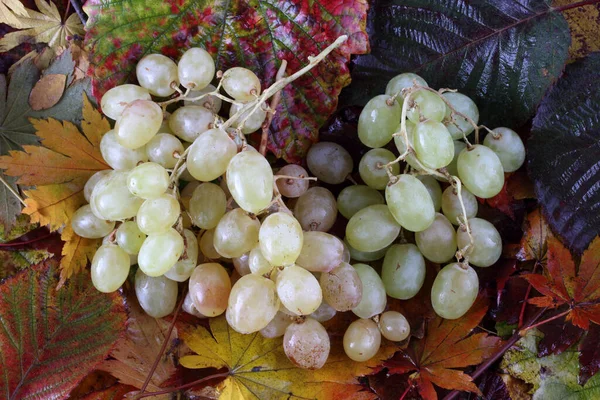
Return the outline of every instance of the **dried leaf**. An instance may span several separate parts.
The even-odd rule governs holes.
[[[23,5],[20,0],[0,0],[0,23],[2,23],[13,26],[17,26],[20,24],[19,17],[27,16],[27,10]]]
[[[9,230],[13,226],[16,221],[17,215],[21,212],[22,206],[20,201],[7,187],[3,182],[0,182],[0,224],[5,230]],[[0,171],[0,176],[10,187],[14,191],[18,193],[18,189],[15,178],[5,176]]]
[[[600,50],[600,30],[597,28],[600,21],[600,5],[597,3],[585,5],[561,12],[569,24],[572,39],[569,51],[569,56],[571,60],[585,56],[590,53]],[[551,4],[555,7],[567,6],[575,2],[572,0],[553,0]]]
[[[519,261],[527,261],[534,260],[544,265],[546,264],[547,242],[552,235],[552,234],[539,208],[537,208],[526,217],[528,218],[524,221],[523,228],[524,233],[518,251],[515,256]]]
[[[61,238],[65,243],[62,250],[62,256],[60,263],[61,272],[57,290],[60,289],[71,276],[84,270],[89,260],[91,262],[96,251],[101,246],[101,239],[93,239],[83,238],[75,234],[70,224],[67,224],[61,234]]]
[[[34,111],[38,111],[50,108],[57,104],[64,92],[67,76],[62,74],[49,74],[43,76],[36,84],[32,90],[29,97],[29,103]]]

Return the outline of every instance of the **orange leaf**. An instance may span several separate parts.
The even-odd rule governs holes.
[[[33,88],[29,97],[29,102],[32,109],[36,111],[48,109],[56,105],[61,98],[65,89],[65,87],[67,76],[63,74],[49,74],[42,77]]]
[[[69,223],[62,231],[61,238],[65,243],[62,250],[62,258],[60,264],[61,271],[60,276],[60,280],[57,287],[58,290],[63,286],[66,280],[74,274],[84,270],[89,260],[90,262],[101,243],[101,239],[91,239],[83,238],[74,233]]]
[[[552,236],[552,234],[539,208],[538,208],[528,215],[523,225],[524,234],[519,247],[516,257],[518,260],[523,261],[535,260],[543,264],[546,262],[547,242],[548,238]]]

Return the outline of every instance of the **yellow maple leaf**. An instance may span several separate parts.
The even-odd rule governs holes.
[[[101,243],[101,239],[91,239],[83,238],[74,233],[70,224],[67,224],[61,234],[61,238],[65,243],[62,250],[62,258],[60,264],[61,271],[60,276],[60,280],[58,284],[57,289],[61,288],[68,278],[77,273],[82,271],[86,266],[89,260],[90,262]]]
[[[371,373],[371,369],[390,357],[399,349],[395,344],[384,340],[380,350],[376,356],[367,362],[359,363],[350,360],[345,354],[340,340],[332,340],[330,354],[327,362],[321,370],[312,371],[296,368],[285,355],[282,344],[282,338],[274,339],[266,339],[258,333],[247,335],[239,334],[229,327],[224,317],[210,318],[210,332],[201,326],[195,327],[185,326],[180,329],[180,336],[188,347],[197,354],[181,357],[180,364],[187,368],[229,368],[229,375],[217,388],[220,394],[219,399],[224,400],[257,399],[323,399],[346,398],[371,399],[377,398],[374,394],[361,391],[357,377]]]
[[[77,35],[83,36],[85,33],[81,22],[76,14],[72,14],[63,22],[60,14],[55,4],[50,1],[40,0],[34,0],[39,11],[32,10],[21,6],[23,9],[17,7],[13,7],[19,0],[0,0],[0,18],[4,17],[7,21],[2,21],[15,28],[22,30],[6,34],[0,41],[0,52],[5,52],[25,42],[36,43],[46,43],[52,48],[65,47],[68,42],[68,38]],[[9,6],[13,11],[8,8]]]

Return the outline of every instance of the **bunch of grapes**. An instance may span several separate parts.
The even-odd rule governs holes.
[[[476,197],[491,197],[502,188],[505,171],[517,169],[524,160],[517,161],[518,135],[502,127],[487,136],[483,146],[469,144],[466,136],[477,130],[477,108],[470,99],[457,93],[432,91],[420,77],[407,73],[392,79],[387,94],[372,99],[361,114],[358,133],[363,143],[372,148],[361,160],[358,171],[366,185],[349,185],[336,196],[318,183],[337,184],[345,182],[355,168],[350,154],[336,143],[321,142],[312,146],[305,161],[313,177],[300,165],[288,164],[275,171],[263,155],[246,142],[245,135],[259,130],[272,110],[264,104],[274,87],[292,80],[279,81],[263,92],[258,77],[248,69],[237,67],[215,74],[215,62],[203,48],[187,49],[177,64],[161,54],[150,54],[140,60],[135,71],[139,85],[127,84],[111,88],[100,101],[104,114],[115,121],[114,128],[102,136],[100,153],[112,169],[94,174],[85,185],[84,194],[88,204],[80,208],[72,218],[73,231],[84,238],[103,238],[103,244],[94,255],[91,267],[92,283],[101,292],[114,292],[124,284],[136,263],[135,292],[140,305],[150,317],[161,318],[174,311],[181,282],[188,282],[182,310],[201,318],[224,315],[232,329],[243,334],[259,332],[266,338],[282,337],[286,356],[300,368],[320,369],[329,357],[330,337],[322,324],[339,312],[351,311],[359,318],[349,325],[343,339],[344,352],[353,360],[366,361],[378,352],[382,338],[400,342],[410,335],[410,325],[401,313],[386,310],[388,296],[405,300],[418,294],[425,277],[425,259],[444,264],[456,256],[458,261],[445,266],[436,279],[431,296],[436,311],[445,318],[458,318],[470,308],[478,291],[478,277],[468,263],[486,268],[500,256],[501,243],[497,230],[486,221],[478,218]],[[344,239],[329,233],[339,213],[349,220]],[[401,229],[416,232],[416,244],[405,243]],[[381,274],[367,263],[384,258]],[[401,157],[383,147],[394,139]],[[412,168],[399,175],[402,159]],[[444,193],[436,178],[450,183]]]

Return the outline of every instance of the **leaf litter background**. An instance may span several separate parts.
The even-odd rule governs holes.
[[[15,217],[22,207],[3,186],[0,190],[0,277],[10,277],[0,283],[0,315],[14,324],[0,333],[0,361],[31,367],[26,375],[3,367],[7,397],[51,396],[92,399],[117,398],[142,386],[157,359],[156,371],[148,383],[147,392],[189,384],[186,396],[249,398],[259,381],[268,397],[287,396],[287,392],[321,398],[435,398],[455,389],[469,390],[491,398],[597,398],[600,394],[597,310],[599,281],[597,233],[597,158],[593,148],[597,131],[597,54],[600,42],[598,1],[580,2],[531,0],[492,2],[386,1],[370,2],[215,2],[188,0],[154,3],[138,0],[125,3],[88,1],[87,47],[82,49],[83,30],[65,1],[23,1],[23,10],[11,0],[0,1],[0,21],[6,22],[6,6],[17,22],[0,26],[1,69],[10,76],[0,76],[0,162],[4,178],[27,198],[26,215]],[[299,161],[321,127],[321,139],[341,142],[358,161],[365,150],[355,138],[359,107],[337,107],[337,95],[351,81],[339,100],[345,105],[362,104],[398,72],[420,72],[433,87],[453,87],[477,99],[484,123],[513,126],[527,140],[529,167],[509,176],[502,194],[481,204],[480,214],[497,225],[505,241],[504,257],[495,267],[479,271],[482,295],[468,315],[454,322],[435,318],[426,293],[440,266],[428,264],[427,283],[419,295],[408,301],[391,301],[389,307],[405,313],[414,332],[408,343],[387,343],[369,366],[346,362],[339,341],[352,316],[340,314],[326,324],[332,336],[334,354],[324,371],[309,372],[290,369],[279,342],[230,333],[222,318],[206,322],[182,314],[172,335],[167,334],[173,319],[153,320],[120,295],[104,296],[93,291],[84,268],[99,243],[78,238],[69,228],[56,232],[83,202],[82,185],[92,172],[106,168],[96,146],[109,124],[94,107],[88,69],[96,98],[112,85],[130,78],[130,71],[145,52],[159,51],[175,58],[185,47],[206,42],[221,68],[242,63],[258,72],[266,88],[272,81],[281,59],[288,59],[288,71],[293,71],[341,33],[351,33],[351,41],[313,73],[286,90],[270,132],[270,151],[291,161]],[[256,349],[263,356],[230,373],[226,380],[209,380],[195,386],[192,381],[237,368],[235,351]],[[20,340],[25,322],[34,320],[43,325],[29,324],[37,334]],[[106,332],[103,342],[90,342],[87,331]],[[550,317],[549,322],[516,335],[517,330]],[[49,370],[67,371],[49,386]],[[71,330],[70,317],[86,325],[82,330]],[[559,164],[579,154],[573,167]],[[567,116],[557,130],[556,114]],[[226,357],[207,356],[206,347]],[[540,306],[552,307],[540,319]],[[83,165],[93,170],[87,175],[76,166]],[[534,116],[531,141],[528,120]],[[151,17],[139,22],[141,12]]]

